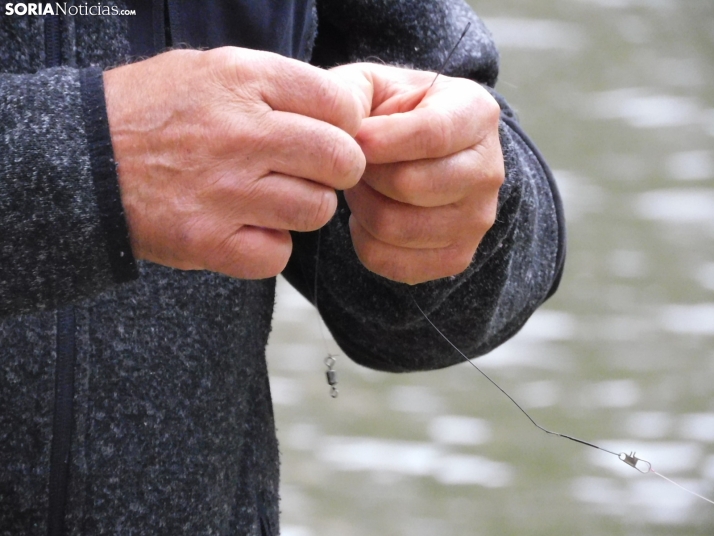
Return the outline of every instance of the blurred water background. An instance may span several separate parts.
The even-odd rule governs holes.
[[[709,497],[714,497],[714,5],[711,0],[472,0],[472,5],[492,29],[503,56],[499,89],[518,110],[523,125],[546,155],[561,186],[569,227],[569,258],[560,290],[511,342],[477,362],[548,428],[591,440],[616,451],[635,450],[662,473]],[[558,535],[619,536],[700,536],[714,534],[714,508],[653,475],[641,475],[610,455],[541,433],[503,396],[466,364],[434,373],[391,375],[360,368],[339,355],[340,398],[331,400],[324,376],[325,343],[312,307],[281,280],[268,359],[282,456],[282,532],[284,536]]]

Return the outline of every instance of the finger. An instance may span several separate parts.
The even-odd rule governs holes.
[[[269,55],[270,61],[266,61],[265,53],[255,55],[253,59],[255,71],[267,70],[267,75],[260,78],[261,82],[260,89],[264,101],[274,110],[304,115],[331,124],[352,135],[356,135],[365,112],[363,105],[353,92],[349,85],[338,76],[330,72],[299,61],[276,55]],[[241,59],[236,69],[245,69],[245,62]]]
[[[283,271],[290,257],[292,249],[292,241],[289,232],[250,226],[241,226],[236,231],[229,234],[220,241],[214,244],[205,256],[204,269],[222,273],[232,277],[244,279],[259,279],[273,277]]]
[[[458,243],[471,244],[475,247],[494,222],[497,202],[494,196],[474,199],[462,204],[453,204],[427,208],[401,203],[384,196],[364,183],[360,183],[354,188],[345,192],[345,197],[354,217],[366,231],[381,242],[402,248],[419,249],[448,248]]]
[[[271,167],[270,171],[312,180],[335,189],[347,189],[357,183],[364,171],[366,160],[361,149],[354,139],[345,132],[332,125],[293,113],[279,112],[271,112],[266,118],[267,125],[262,138],[263,144],[258,150],[268,157]]]
[[[376,239],[353,218],[350,218],[350,230],[355,250],[360,260],[369,270],[389,279],[410,284],[416,284],[445,277],[456,275],[464,271],[470,264],[476,249],[458,246],[444,248],[424,249],[413,249],[403,248],[384,243]]]
[[[492,178],[493,172],[483,165],[477,151],[472,148],[438,159],[427,159],[386,164],[368,164],[361,180],[382,194],[399,202],[425,207],[433,207],[458,202],[469,194],[475,188],[487,190],[489,185],[499,187]]]
[[[338,75],[349,87],[355,95],[363,108],[363,118],[369,116],[372,108],[374,85],[371,71],[370,64],[352,63],[335,66],[329,69],[330,73]]]
[[[413,160],[440,158],[478,144],[483,139],[497,130],[500,110],[494,99],[482,88],[473,82],[461,79],[448,79],[448,83],[437,83],[427,91],[420,103],[411,111],[393,113],[389,115],[374,115],[389,108],[375,109],[372,116],[364,120],[356,138],[363,150],[369,163],[388,163]]]
[[[273,173],[261,178],[253,184],[251,189],[245,197],[245,203],[241,206],[230,206],[243,223],[276,229],[306,232],[316,230],[325,225],[332,217],[337,207],[337,193],[332,189],[316,183],[299,178]]]

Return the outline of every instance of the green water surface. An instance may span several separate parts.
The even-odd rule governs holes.
[[[569,226],[568,262],[560,290],[513,340],[478,362],[543,425],[621,451],[635,450],[663,474],[704,495],[714,498],[714,3],[710,0],[471,0],[472,5],[492,29],[503,58],[498,88],[518,111],[523,125],[546,155],[561,186]],[[639,474],[608,454],[541,433],[503,396],[466,364],[434,373],[389,375],[360,368],[339,355],[340,397],[332,401],[324,377],[325,342],[312,308],[282,280],[268,356],[282,458],[282,532],[283,536],[562,535],[614,536],[665,535],[699,536],[714,534],[714,508],[653,475]]]

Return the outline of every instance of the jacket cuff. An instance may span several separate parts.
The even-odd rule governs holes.
[[[558,246],[555,267],[555,273],[552,284],[545,300],[549,299],[558,289],[563,273],[567,247],[566,226],[562,199],[556,181],[550,168],[542,154],[520,125],[516,114],[503,97],[493,87],[483,86],[497,102],[501,110],[501,120],[521,141],[530,151],[540,166],[547,181],[553,200],[558,230]]]
[[[117,169],[112,146],[105,101],[102,69],[97,68],[88,68],[80,72],[80,87],[85,131],[87,136],[93,187],[99,213],[113,279],[115,283],[127,282],[138,278],[138,270],[131,248],[130,239],[119,187]]]
[[[555,273],[550,289],[545,298],[545,300],[549,299],[557,290],[563,275],[566,253],[566,230],[564,213],[562,201],[557,184],[550,168],[544,158],[542,154],[516,121],[514,117],[502,112],[502,120],[522,141],[530,150],[540,165],[547,180],[553,200],[558,231],[558,240],[555,267]]]

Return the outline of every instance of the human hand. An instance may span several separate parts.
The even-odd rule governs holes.
[[[361,104],[372,113],[363,121],[356,138],[367,159],[366,171],[357,185],[344,192],[351,211],[350,230],[357,255],[368,269],[390,279],[413,284],[458,274],[468,267],[482,238],[495,221],[499,189],[505,177],[504,165],[498,130],[500,111],[498,104],[484,88],[469,80],[439,76],[431,87],[435,74],[374,64],[351,64],[332,69],[360,89]]]
[[[332,73],[273,54],[229,47],[204,52],[181,50],[169,52],[148,60],[110,70],[104,74],[108,119],[119,176],[119,183],[135,257],[182,269],[206,269],[241,278],[263,278],[279,274],[289,259],[292,243],[288,230],[309,231],[323,226],[331,217],[337,206],[335,190],[354,186],[364,171],[365,157],[354,139],[365,111],[349,87]]]

